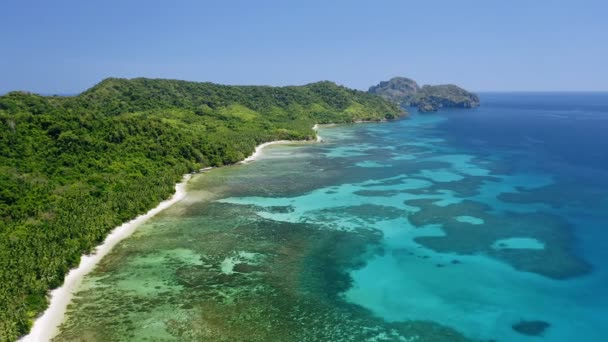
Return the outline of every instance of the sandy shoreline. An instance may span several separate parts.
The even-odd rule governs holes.
[[[318,133],[319,124],[316,124],[311,128],[315,131],[316,135],[316,142],[321,142],[323,141],[321,137]]]
[[[257,146],[256,147],[254,152],[249,156],[240,162],[238,163],[241,164],[246,164],[256,160],[257,159],[261,156],[262,152],[263,149],[268,146],[276,144],[282,144],[293,143],[296,141],[284,140],[276,140],[278,141],[273,141],[264,143]]]
[[[308,143],[313,142],[310,140],[275,140],[277,141],[272,141],[260,144],[261,145],[256,146],[255,151],[249,156],[238,164],[246,164],[254,161],[259,158],[262,154],[263,149],[268,146],[278,144],[285,144],[304,143]],[[315,142],[322,142],[321,138],[317,133]],[[319,125],[315,124],[312,128],[315,132],[318,130]]]
[[[65,277],[62,286],[50,291],[50,297],[49,306],[34,322],[30,333],[18,340],[24,342],[35,342],[48,341],[57,335],[60,326],[64,319],[66,310],[73,297],[73,292],[81,283],[85,275],[92,271],[102,258],[110,252],[114,246],[132,234],[138,226],[157,214],[183,199],[186,195],[186,185],[193,174],[186,174],[182,181],[175,186],[176,192],[171,198],[162,202],[156,207],[142,215],[113,229],[101,245],[98,245],[90,255],[83,255],[77,268],[71,269]],[[295,143],[299,141],[280,140],[263,143],[257,146],[252,154],[238,164],[253,162],[262,155],[262,150],[269,145]],[[212,166],[198,170],[202,172],[212,169]],[[317,135],[316,143],[322,141],[321,137]],[[316,131],[319,125],[315,125],[312,129]]]
[[[183,180],[175,186],[176,191],[171,198],[162,202],[156,207],[130,221],[125,223],[111,231],[102,244],[97,246],[91,255],[82,255],[79,266],[71,269],[64,279],[63,285],[55,289],[50,292],[50,303],[47,309],[35,321],[29,334],[21,338],[20,341],[25,342],[35,342],[48,341],[55,336],[58,332],[59,325],[63,322],[65,312],[73,296],[73,292],[82,281],[84,276],[90,272],[104,256],[108,254],[115,245],[132,234],[138,226],[165,209],[182,200],[186,194],[186,185],[191,176],[189,174],[184,176]]]

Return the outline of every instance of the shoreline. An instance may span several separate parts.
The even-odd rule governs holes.
[[[252,154],[236,164],[247,164],[256,160],[262,155],[262,150],[266,147],[271,145],[280,144],[284,144],[297,142],[298,141],[282,140],[275,140],[277,141],[272,141],[263,143],[259,145],[257,145],[253,153]]]
[[[50,296],[49,305],[43,313],[35,319],[31,329],[29,333],[17,340],[23,342],[33,342],[48,341],[55,337],[59,331],[59,327],[63,322],[68,305],[72,300],[74,294],[73,292],[82,282],[84,276],[91,272],[101,259],[105,256],[121,241],[133,234],[137,227],[152,217],[176,203],[182,200],[186,195],[186,185],[193,174],[185,174],[181,182],[175,184],[175,193],[168,199],[159,203],[156,207],[141,215],[115,228],[107,235],[102,244],[96,246],[91,254],[82,255],[78,266],[70,270],[65,277],[63,284],[59,287],[50,291]]]
[[[164,210],[185,198],[186,194],[186,186],[193,174],[208,171],[215,167],[207,167],[183,176],[183,180],[175,185],[175,193],[168,199],[159,203],[156,207],[141,215],[115,228],[107,235],[102,244],[95,247],[91,254],[82,255],[78,267],[69,270],[61,286],[49,292],[49,306],[34,320],[30,332],[17,340],[20,342],[30,342],[49,341],[59,333],[59,327],[63,323],[68,306],[72,301],[75,289],[79,286],[86,275],[91,272],[100,261],[119,243],[133,234],[137,227]],[[322,142],[321,138],[317,133],[315,141],[309,140],[279,140],[267,142],[257,145],[253,153],[235,165],[247,164],[257,160],[262,154],[264,148],[271,145],[304,142]],[[315,124],[312,128],[316,133],[319,125]]]
[[[313,131],[315,131],[316,137],[316,142],[321,143],[319,142],[323,142],[323,140],[319,134],[318,135],[319,124],[315,124],[312,128]]]
[[[310,143],[319,143],[323,141],[321,137],[317,133],[315,140],[278,140],[267,142],[257,145],[253,153],[249,156],[243,160],[237,163],[237,165],[246,164],[250,163],[258,159],[262,154],[264,148],[271,145],[284,144]],[[319,128],[319,124],[315,124],[312,128],[316,133]]]

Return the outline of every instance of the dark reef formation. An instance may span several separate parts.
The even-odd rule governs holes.
[[[480,105],[479,96],[453,84],[441,85],[425,85],[420,88],[414,80],[403,77],[395,77],[387,81],[381,82],[377,85],[370,87],[368,92],[382,97],[401,106],[416,106],[420,112],[433,112],[443,108],[472,108]]]
[[[513,330],[517,331],[518,333],[530,336],[542,336],[546,329],[550,327],[550,323],[542,321],[523,321],[523,320],[513,325],[512,326]]]

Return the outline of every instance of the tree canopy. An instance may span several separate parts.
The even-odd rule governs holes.
[[[0,97],[0,340],[14,340],[28,331],[34,318],[47,307],[47,290],[61,285],[68,270],[78,265],[81,254],[89,252],[102,241],[111,229],[149,210],[173,193],[174,185],[186,173],[205,167],[232,164],[252,153],[256,145],[267,141],[283,139],[297,140],[314,139],[316,133],[310,128],[316,123],[335,123],[396,118],[401,110],[395,105],[377,96],[346,88],[327,81],[301,86],[278,87],[258,86],[234,86],[159,79],[123,79],[109,78],[74,97],[47,97],[21,92],[13,92]]]

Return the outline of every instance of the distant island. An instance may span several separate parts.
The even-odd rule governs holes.
[[[475,94],[453,84],[441,85],[425,85],[421,87],[414,80],[404,77],[395,77],[387,81],[383,81],[376,85],[369,88],[368,92],[372,94],[378,95],[396,104],[404,107],[409,106],[416,106],[420,112],[433,112],[443,108],[472,108],[480,105],[479,97]]]

